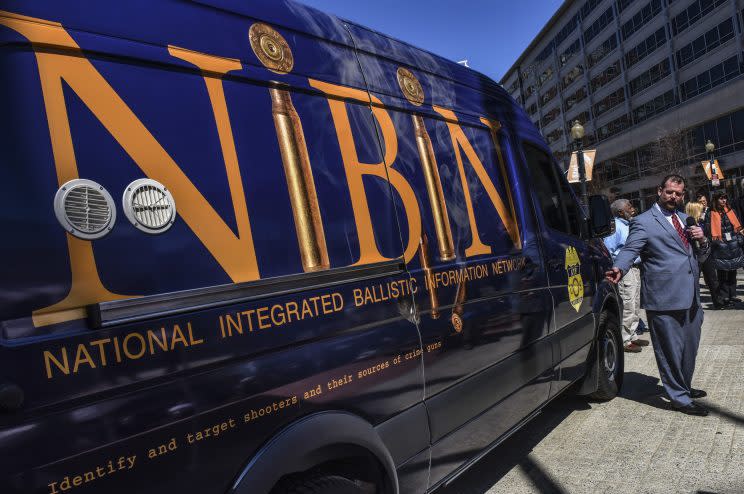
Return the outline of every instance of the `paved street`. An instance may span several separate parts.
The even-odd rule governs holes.
[[[659,395],[662,390],[651,346],[638,354],[626,354],[625,384],[620,396],[608,403],[591,403],[572,397],[562,398],[553,403],[535,420],[482,460],[446,489],[447,494],[520,493],[659,493],[744,494],[744,332],[744,305],[740,304],[740,310],[706,311],[693,386],[708,391],[708,397],[702,400],[713,412],[707,417],[694,417],[671,411]],[[739,292],[744,294],[744,279],[739,272]],[[704,302],[711,300],[704,290]]]

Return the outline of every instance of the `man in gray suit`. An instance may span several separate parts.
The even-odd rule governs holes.
[[[699,271],[697,257],[702,261],[708,256],[709,246],[701,228],[695,225],[685,228],[687,216],[677,210],[684,196],[685,188],[684,178],[678,175],[666,176],[658,188],[658,200],[649,210],[635,218],[630,224],[630,231],[624,247],[616,257],[613,268],[605,274],[609,281],[616,283],[628,272],[639,255],[642,261],[641,288],[641,305],[647,312],[657,365],[665,391],[671,401],[673,408],[687,414],[704,416],[708,414],[708,410],[692,399],[704,397],[706,392],[691,387],[703,319],[703,314],[699,294]]]

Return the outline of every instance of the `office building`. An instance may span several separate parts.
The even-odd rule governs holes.
[[[666,173],[677,171],[690,178],[692,190],[707,187],[701,161],[706,159],[705,144],[709,139],[716,145],[715,154],[731,188],[744,174],[744,0],[566,0],[503,78],[501,84],[524,108],[541,131],[562,166],[566,167],[572,148],[570,126],[577,119],[585,126],[584,146],[597,149],[594,189],[631,199],[644,209],[655,200],[658,181]]]

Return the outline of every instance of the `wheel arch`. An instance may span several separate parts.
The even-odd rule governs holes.
[[[398,494],[397,474],[392,456],[371,424],[357,415],[341,411],[325,411],[312,414],[297,420],[281,430],[257,451],[246,465],[233,483],[230,494],[243,494],[268,493],[286,475],[307,471],[324,464],[349,458],[350,456],[366,453],[376,460],[383,469],[386,492]]]
[[[590,353],[588,358],[590,359],[587,373],[577,391],[577,395],[590,395],[598,389],[599,368],[600,364],[598,341],[599,335],[603,320],[603,314],[612,313],[618,318],[618,321],[622,321],[622,302],[617,293],[616,289],[607,282],[604,282],[600,292],[603,296],[598,298],[601,302],[595,305],[595,335]],[[622,367],[620,374],[620,385],[622,382],[622,375],[624,371],[624,359],[620,358],[620,363]]]

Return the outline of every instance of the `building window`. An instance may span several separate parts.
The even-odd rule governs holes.
[[[596,91],[600,88],[606,85],[619,76],[621,71],[620,68],[620,62],[618,59],[615,63],[607,67],[607,68],[591,79],[590,84],[592,92]]]
[[[510,94],[515,92],[519,84],[519,82],[518,78],[509,86],[508,90],[507,90]]]
[[[557,86],[554,85],[544,93],[541,95],[540,99],[541,105],[545,105],[557,96]]]
[[[525,98],[529,98],[535,91],[535,86],[533,85],[528,85],[525,91]]]
[[[580,41],[578,38],[577,40],[567,47],[567,48],[560,57],[560,68],[564,67],[568,62],[573,57],[580,52],[581,47],[580,46]]]
[[[683,47],[676,52],[677,67],[681,68],[704,55],[729,40],[734,38],[734,23],[731,17]]]
[[[558,140],[562,137],[562,129],[559,127],[547,135],[546,136],[546,140],[549,145]]]
[[[535,59],[535,63],[539,64],[543,62],[549,58],[552,53],[553,49],[553,42],[551,41]]]
[[[554,44],[557,49],[560,44],[567,39],[570,34],[575,30],[578,25],[579,14],[575,14],[571,19],[559,32],[554,39]]]
[[[666,43],[666,30],[663,26],[653,34],[628,51],[625,56],[626,68],[631,67],[662,46]]]
[[[571,84],[580,76],[584,73],[584,69],[583,65],[577,65],[564,75],[562,79],[562,87],[564,90]]]
[[[719,6],[729,2],[729,0],[695,0],[690,6],[672,19],[672,31],[674,35],[676,35],[682,32],[703,18],[710,12]]]
[[[662,7],[661,0],[652,0],[646,5],[629,20],[623,24],[621,29],[623,38],[623,40],[626,40],[634,33],[656,16],[661,11]]]
[[[600,4],[602,0],[589,0],[582,6],[581,13],[581,18],[586,19],[591,12]]]
[[[670,90],[665,93],[641,105],[633,110],[633,120],[636,124],[641,122],[670,108],[675,105],[674,90]]]
[[[529,116],[532,117],[537,113],[537,104],[535,103],[531,104],[526,110]]]
[[[618,0],[617,3],[617,7],[618,13],[620,13],[624,11],[627,7],[633,4],[635,0]]]
[[[605,27],[613,21],[614,17],[613,11],[612,7],[609,7],[589,28],[584,31],[584,43],[586,44],[599,34]]]
[[[581,87],[571,95],[565,98],[564,99],[564,111],[568,111],[576,104],[580,102],[585,99],[588,95],[585,87]]]
[[[683,101],[703,93],[737,76],[742,72],[736,54],[723,62],[714,66],[708,70],[688,80],[681,84],[681,97]]]
[[[625,101],[625,95],[624,88],[622,87],[617,90],[611,93],[595,104],[593,108],[595,118],[600,115],[614,108]]]
[[[538,87],[542,87],[548,80],[552,78],[554,71],[552,67],[548,67],[543,72],[538,78]]]
[[[632,96],[652,86],[670,74],[670,66],[669,59],[664,59],[663,61],[653,66],[648,70],[629,82],[630,92]]]
[[[544,127],[556,119],[560,114],[560,109],[561,108],[557,107],[552,110],[544,115],[541,120],[541,126]]]
[[[588,60],[588,65],[590,68],[595,66],[617,47],[618,43],[616,34],[614,33],[607,39],[591,53],[587,56]]]
[[[619,117],[611,121],[597,129],[597,139],[601,141],[617,134],[629,128],[631,124],[631,120],[627,114]]]

